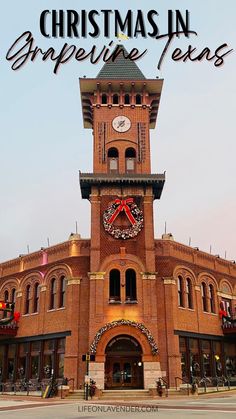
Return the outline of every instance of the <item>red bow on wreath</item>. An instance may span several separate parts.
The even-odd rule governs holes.
[[[119,214],[120,212],[125,211],[126,214],[128,218],[132,225],[133,225],[137,222],[136,221],[132,214],[128,205],[129,204],[133,203],[133,198],[129,198],[125,200],[116,199],[113,203],[119,205],[111,217],[108,221],[109,224],[112,224]]]

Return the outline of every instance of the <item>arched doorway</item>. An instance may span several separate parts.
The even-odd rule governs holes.
[[[137,340],[127,335],[121,335],[113,338],[108,344],[105,352],[106,356],[105,369],[105,389],[138,389],[143,388],[143,374],[142,351],[141,347]]]

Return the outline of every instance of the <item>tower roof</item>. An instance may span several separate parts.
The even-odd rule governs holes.
[[[128,53],[123,45],[119,45],[120,49],[120,53],[119,54],[114,61],[110,60],[105,63],[100,71],[97,76],[98,79],[124,79],[126,80],[130,79],[137,80],[145,80],[145,77],[135,62],[128,58],[125,58],[124,55],[128,57]]]

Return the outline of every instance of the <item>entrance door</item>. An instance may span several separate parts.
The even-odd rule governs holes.
[[[107,371],[107,377],[109,384],[110,382],[110,387],[114,387],[121,388],[126,387],[139,388],[141,383],[140,382],[140,375],[137,370],[142,366],[138,367],[138,361],[141,365],[141,361],[136,360],[127,358],[128,359],[124,359],[112,359],[110,363],[109,362],[109,367]]]
[[[105,372],[105,387],[108,389],[120,389],[127,388],[125,389],[143,388],[143,370],[142,357],[140,351],[140,347],[138,343],[132,339],[127,337],[120,337],[115,339],[108,345],[106,357]]]

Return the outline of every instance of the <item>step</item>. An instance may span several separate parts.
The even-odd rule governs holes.
[[[68,395],[67,397],[66,395],[66,399],[70,399],[83,400],[84,398],[84,390],[73,390],[75,391],[70,391]]]
[[[118,390],[103,390],[102,392],[101,399],[106,400],[131,400],[135,399],[140,400],[151,399],[150,394],[148,390],[134,390],[132,389],[120,390],[116,389]]]

